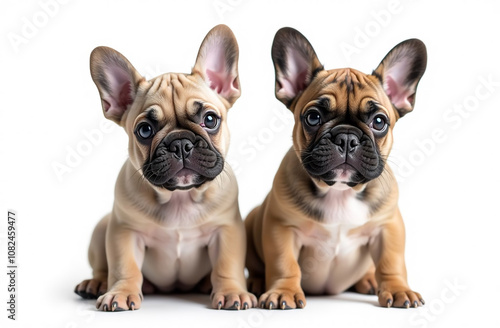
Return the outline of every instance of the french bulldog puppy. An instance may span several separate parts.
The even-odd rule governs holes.
[[[404,224],[398,206],[398,187],[392,171],[386,164],[393,142],[393,129],[398,119],[413,110],[417,86],[425,70],[427,58],[425,45],[417,39],[406,40],[393,48],[370,75],[350,68],[325,70],[318,59],[312,46],[302,34],[290,27],[277,31],[272,48],[272,55],[276,76],[276,96],[294,114],[293,146],[285,156],[275,177],[272,189],[261,206],[254,209],[245,220],[247,235],[247,262],[250,291],[260,294],[259,305],[266,308],[303,308],[306,304],[305,294],[338,294],[352,287],[362,293],[377,293],[380,305],[390,307],[416,307],[424,304],[422,296],[408,287],[404,256],[405,238]]]
[[[257,297],[247,292],[244,274],[244,263],[246,247],[244,225],[241,219],[238,203],[238,189],[235,177],[225,158],[229,143],[227,112],[241,94],[237,65],[238,59],[238,46],[232,31],[224,24],[213,28],[203,40],[191,74],[169,73],[161,75],[148,81],[140,75],[125,57],[111,48],[99,47],[92,52],[90,60],[91,74],[99,92],[105,117],[122,126],[129,137],[129,156],[117,178],[114,204],[111,212],[98,223],[93,233],[89,249],[89,259],[94,276],[76,286],[75,292],[85,298],[97,298],[97,309],[104,311],[135,310],[140,309],[144,291],[165,293],[175,291],[192,291],[203,285],[205,290],[211,290],[211,305],[217,309],[247,309],[256,305]]]

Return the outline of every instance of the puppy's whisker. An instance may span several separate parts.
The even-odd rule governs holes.
[[[129,178],[129,180],[132,180],[132,178],[138,177],[138,182],[142,182],[147,183],[148,181],[148,174],[153,174],[147,171],[147,169],[152,165],[151,163],[147,164],[147,165],[137,169],[134,172]],[[142,174],[141,172],[142,169]]]
[[[385,158],[382,157],[381,159],[384,163],[384,168],[382,174],[380,175],[380,179],[377,179],[383,189],[384,195],[385,195],[391,190],[391,186],[394,182],[394,178],[387,166],[386,159],[387,161],[387,157]]]
[[[223,178],[227,178],[228,180],[232,177],[231,176],[229,173],[227,166],[225,165],[223,168],[223,169],[219,175],[217,175],[215,179],[214,179],[218,185],[219,188],[224,189],[224,183]]]
[[[134,178],[137,178],[139,183],[140,182],[146,181],[146,180],[143,174],[140,173],[140,169],[141,171],[140,167],[138,170],[134,171],[135,172],[130,176],[128,180],[130,181]]]

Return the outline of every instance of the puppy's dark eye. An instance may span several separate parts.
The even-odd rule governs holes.
[[[136,134],[142,139],[145,140],[150,138],[154,135],[154,131],[152,126],[148,123],[141,123],[136,130]]]
[[[318,111],[313,110],[315,111],[310,111],[306,116],[306,123],[311,127],[319,125],[321,122],[321,117]]]
[[[205,115],[201,126],[209,130],[213,130],[217,128],[220,120],[218,116],[211,112],[210,112],[206,114]]]
[[[374,130],[379,132],[385,130],[387,127],[387,120],[385,116],[381,115],[376,115],[378,116],[375,116],[372,122],[371,127]]]

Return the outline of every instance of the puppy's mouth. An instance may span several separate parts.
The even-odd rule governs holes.
[[[369,181],[358,171],[354,167],[349,164],[341,164],[336,168],[318,178],[323,181],[331,187],[337,183],[344,184],[350,187],[353,187],[359,184],[365,183]]]
[[[222,171],[224,167],[224,161],[222,156],[205,138],[190,131],[189,130],[171,132],[162,140],[154,151],[152,158],[143,165],[143,173],[145,178],[153,185],[171,190],[184,190],[201,186],[203,184],[216,178]]]
[[[302,153],[302,164],[310,176],[320,180],[331,186],[337,183],[344,184],[350,187],[366,183],[378,177],[383,171],[385,163],[379,153],[375,143],[370,137],[357,128],[349,125],[339,125],[326,132],[314,142]]]
[[[198,187],[207,181],[207,178],[202,176],[196,172],[190,169],[183,168],[173,177],[161,186],[167,189],[172,190],[178,189],[181,190],[185,190]]]

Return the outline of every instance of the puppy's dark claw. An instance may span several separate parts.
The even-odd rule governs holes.
[[[244,310],[250,309],[249,308],[249,306],[247,302],[245,302],[243,306]]]
[[[272,310],[274,306],[273,302],[270,302],[269,307],[270,310]]]
[[[417,308],[418,306],[418,301],[414,301],[414,307]]]
[[[218,309],[219,311],[222,307],[222,303],[221,300],[218,304]]]
[[[410,301],[408,300],[404,302],[403,306],[407,308],[407,310],[410,306]]]
[[[75,290],[75,293],[84,299],[90,299],[97,298],[94,295],[88,294],[85,290],[81,291]]]
[[[425,305],[425,301],[422,299],[420,299],[421,304],[424,305]]]
[[[298,304],[299,302],[299,307],[302,308],[304,308],[304,302],[302,300],[299,300]]]
[[[387,304],[386,304],[389,309],[392,305],[392,301],[393,303],[392,299],[388,299],[390,300],[387,300]]]

